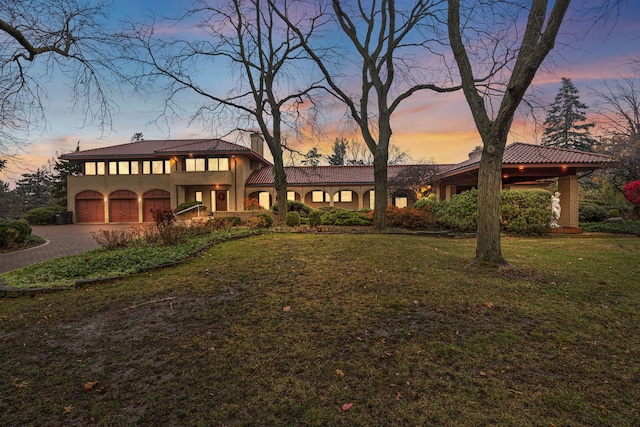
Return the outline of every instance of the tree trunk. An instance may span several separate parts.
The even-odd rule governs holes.
[[[499,265],[506,265],[510,264],[503,258],[501,251],[501,240],[500,197],[502,174],[502,159],[506,141],[497,141],[493,138],[493,142],[486,141],[480,162],[478,180],[478,220],[476,255],[476,262],[486,262]]]
[[[385,118],[380,118],[378,123],[379,129],[379,136],[378,143],[368,144],[369,148],[374,148],[372,152],[374,156],[374,160],[373,164],[374,170],[375,200],[374,207],[374,222],[373,224],[376,229],[381,230],[386,228],[386,211],[388,204],[388,163],[389,151],[388,149],[391,136],[391,128],[388,116]]]

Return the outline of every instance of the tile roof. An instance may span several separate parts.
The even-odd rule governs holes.
[[[60,157],[67,160],[79,160],[125,158],[158,157],[168,157],[172,155],[196,153],[209,154],[243,154],[251,156],[263,161],[266,165],[270,163],[248,148],[243,146],[218,139],[190,139],[188,140],[147,140],[134,142],[102,148],[85,150],[66,154]]]
[[[505,147],[503,158],[503,165],[536,164],[548,164],[553,165],[562,164],[566,165],[577,164],[592,164],[595,166],[615,162],[614,159],[606,155],[575,150],[537,145],[525,143],[517,142]],[[464,169],[469,169],[477,167],[481,161],[479,156],[455,165],[445,172],[448,174]]]
[[[373,166],[302,166],[300,167],[286,167],[285,170],[288,185],[324,185],[347,184],[374,184],[374,177]],[[253,173],[248,179],[246,185],[253,186],[273,185],[273,167],[269,166]],[[409,168],[421,167],[424,165],[390,165],[388,168],[388,178],[392,178],[398,174],[401,170]],[[433,165],[440,171],[452,165]]]

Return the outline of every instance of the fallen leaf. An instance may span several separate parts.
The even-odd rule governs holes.
[[[21,381],[17,378],[14,378],[11,383],[11,385],[17,388],[25,388],[28,386],[29,382],[30,381],[26,381],[18,382]]]
[[[291,310],[291,307],[290,306],[287,306],[283,307],[282,311],[285,312],[287,312]]]
[[[604,410],[607,408],[603,405],[594,405],[594,407],[597,409]]]
[[[93,390],[93,389],[98,383],[98,381],[92,381],[94,382],[89,382],[85,383],[84,387],[85,391],[89,391]]]
[[[481,371],[479,372],[480,376],[487,376],[487,373],[483,371]]]
[[[490,302],[486,302],[485,304],[484,302],[484,306],[490,308],[494,307],[494,304]]]
[[[400,400],[402,396],[400,392],[397,392],[395,399],[396,400]]]
[[[66,414],[71,413],[73,409],[73,405],[68,405],[70,406],[64,406],[64,414]]]
[[[352,403],[348,403],[342,406],[342,410],[345,411],[349,410],[353,405]]]
[[[336,369],[335,372],[338,377],[342,378],[346,377],[345,376],[344,372],[339,369]]]

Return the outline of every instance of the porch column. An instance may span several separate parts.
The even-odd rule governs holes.
[[[456,186],[454,185],[447,185],[445,189],[445,200],[449,201],[450,199],[451,201],[452,196],[456,194]]]
[[[576,175],[570,175],[568,176],[563,176],[558,178],[558,190],[561,194],[560,197],[560,204],[561,210],[560,217],[557,224],[562,227],[579,227],[579,198],[578,179]]]

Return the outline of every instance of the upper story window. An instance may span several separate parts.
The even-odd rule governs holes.
[[[142,162],[142,174],[169,174],[171,169],[171,165],[170,160],[157,160],[149,161],[147,160]]]
[[[109,175],[120,175],[139,174],[139,161],[110,161],[109,164]]]
[[[87,175],[104,175],[105,173],[105,163],[103,162],[85,162],[84,167],[84,174]]]
[[[185,171],[189,172],[202,171],[229,171],[229,158],[185,158]]]
[[[208,158],[208,170],[211,171],[228,171],[229,169],[229,159],[227,158]]]

